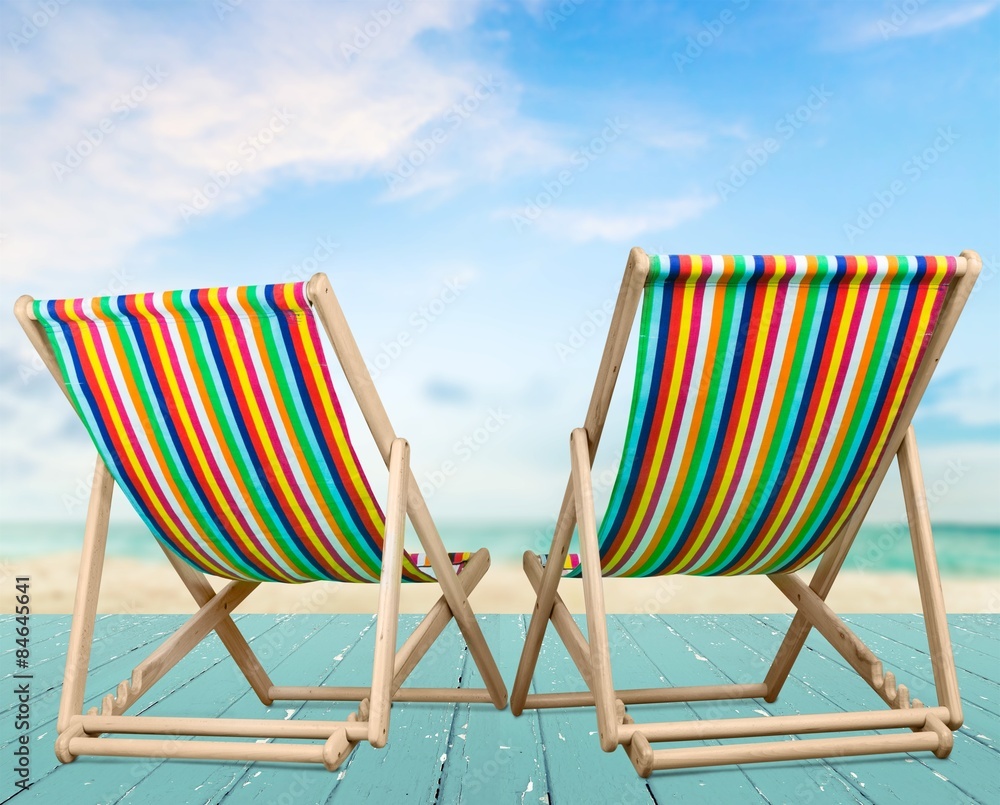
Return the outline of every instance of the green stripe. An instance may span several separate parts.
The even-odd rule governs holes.
[[[907,289],[902,285],[894,282],[886,285],[888,297],[884,312],[880,318],[874,350],[865,373],[859,400],[869,411],[867,416],[856,415],[849,418],[848,434],[843,444],[850,446],[855,445],[858,432],[867,426],[873,416],[877,417],[882,411],[874,406],[875,400],[872,393],[875,383],[884,377],[885,372],[881,371],[882,361],[887,349],[891,346],[900,325],[905,326],[906,322],[898,322],[897,312],[899,304]],[[801,548],[802,543],[812,538],[817,521],[828,513],[832,505],[845,503],[828,496],[821,499],[803,525],[798,539],[790,542],[786,549],[768,563],[768,567],[779,567]],[[868,450],[869,445],[861,443],[853,450],[839,451],[831,484],[834,489],[843,483],[845,472],[860,451]],[[892,367],[887,365],[886,370],[891,373]]]
[[[716,354],[711,374],[705,409],[688,468],[692,469],[697,467],[697,471],[687,473],[682,486],[678,506],[671,512],[667,526],[656,533],[660,548],[644,563],[633,570],[635,575],[644,575],[661,562],[664,556],[675,547],[676,540],[671,538],[680,522],[689,515],[691,507],[697,504],[693,490],[702,484],[709,469],[710,450],[706,450],[707,443],[715,433],[712,423],[716,412],[724,402],[723,381],[730,375],[729,368],[731,364],[726,351]],[[740,292],[730,292],[726,288],[723,299],[723,321],[718,343],[727,345],[730,341],[735,319],[732,313]],[[677,410],[664,411],[664,421],[677,415]],[[742,258],[737,258],[737,269],[742,269]],[[663,490],[668,495],[671,490]],[[707,359],[714,357],[708,354]]]
[[[759,502],[769,497],[778,481],[784,475],[784,469],[777,462],[787,454],[792,425],[799,408],[799,402],[794,392],[799,390],[804,372],[810,363],[816,344],[814,331],[820,323],[815,313],[821,297],[826,289],[823,285],[809,284],[803,285],[806,301],[802,319],[803,326],[796,341],[786,392],[782,397],[781,404],[773,438],[769,442],[765,460],[757,487],[739,528],[749,527],[759,516]],[[748,531],[743,540],[731,540],[728,549],[722,552],[718,561],[703,572],[707,574],[725,565],[747,548],[746,539],[752,536]],[[796,308],[793,304],[788,314],[794,316]],[[825,259],[820,258],[820,267],[825,269]],[[776,371],[783,369],[779,364]]]
[[[107,329],[110,333],[113,325],[115,335],[119,341],[133,380],[132,386],[137,393],[157,446],[167,466],[167,474],[172,477],[184,502],[193,516],[191,522],[199,528],[224,555],[223,561],[228,562],[239,573],[263,580],[264,576],[222,540],[211,539],[211,535],[218,531],[218,526],[210,519],[200,498],[193,493],[194,481],[180,462],[170,435],[163,426],[160,408],[152,396],[152,387],[143,364],[136,354],[137,345],[132,340],[130,330],[116,311],[111,308],[109,296],[99,300],[101,311],[112,320]],[[149,327],[160,326],[152,319],[147,319]],[[155,465],[156,456],[148,456],[149,464]],[[122,389],[123,396],[130,397],[127,389]],[[138,321],[145,318],[136,316]],[[168,339],[168,334],[160,332]]]
[[[374,557],[365,545],[359,544],[357,530],[351,520],[344,515],[343,507],[331,492],[330,488],[323,482],[322,459],[313,448],[313,439],[322,438],[322,432],[310,437],[311,426],[307,429],[299,403],[300,395],[289,375],[288,352],[277,344],[276,323],[268,327],[261,327],[264,339],[265,349],[270,360],[270,369],[281,391],[282,399],[287,403],[284,408],[310,471],[317,482],[322,498],[345,540],[349,541],[363,562],[363,567],[372,577],[379,578],[381,568],[380,557]],[[261,322],[268,320],[266,316],[271,309],[254,294],[249,301],[254,310],[261,314]],[[331,453],[336,452],[336,445],[330,445]]]
[[[303,562],[296,549],[289,546],[284,534],[284,526],[275,519],[270,502],[260,493],[261,483],[257,469],[247,460],[246,448],[241,437],[236,434],[232,424],[239,414],[231,409],[227,393],[217,379],[220,373],[215,361],[207,356],[205,349],[206,342],[205,325],[201,323],[200,316],[187,301],[185,293],[178,290],[170,295],[175,308],[190,314],[178,317],[178,324],[183,323],[188,335],[197,367],[210,400],[214,404],[216,419],[228,450],[245,482],[244,486],[251,497],[253,507],[264,522],[269,534],[281,545],[291,565],[303,576],[310,577],[315,576],[315,570]]]

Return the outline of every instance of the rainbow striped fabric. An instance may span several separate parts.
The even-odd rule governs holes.
[[[159,542],[196,568],[224,578],[288,582],[322,580],[377,582],[380,575],[385,519],[351,445],[315,319],[303,283],[35,302],[33,311],[55,351],[69,395],[113,477]],[[402,575],[411,582],[433,579],[407,554]]]
[[[788,572],[809,563],[827,547],[854,510],[881,459],[927,345],[956,266],[954,257],[748,256],[671,255],[652,258],[644,295],[632,408],[621,465],[599,535],[605,576],[648,576],[673,573],[720,575]]]

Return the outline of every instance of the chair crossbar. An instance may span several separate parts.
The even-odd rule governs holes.
[[[653,750],[645,738],[638,735],[629,746],[629,756],[640,776],[647,777],[654,770],[663,770],[791,760],[800,760],[920,751],[932,751],[939,757],[946,756],[953,742],[951,731],[940,732],[929,728],[913,733],[793,740],[658,750]]]
[[[628,744],[636,734],[642,734],[650,743],[695,740],[706,740],[777,735],[874,730],[897,728],[923,729],[929,717],[947,718],[947,707],[902,709],[901,710],[846,712],[821,715],[801,714],[782,716],[702,720],[693,721],[622,724],[619,728],[619,742]]]

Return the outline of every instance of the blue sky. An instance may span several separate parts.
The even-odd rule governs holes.
[[[283,3],[255,1],[107,3],[32,0],[0,3],[2,65],[2,307],[8,311],[17,295],[70,296],[304,279],[316,269],[330,274],[398,432],[412,442],[414,469],[440,519],[533,521],[554,516],[568,475],[568,431],[582,423],[618,282],[631,245],[653,252],[950,253],[973,247],[985,258],[984,274],[917,417],[917,427],[936,520],[1000,522],[1000,362],[996,351],[1000,285],[1000,19],[997,2],[810,3],[806,2],[472,2]],[[9,314],[0,320],[0,434],[4,444],[0,518],[80,518],[93,460],[87,439]],[[598,477],[609,477],[623,438],[628,384],[622,383],[597,462]],[[356,411],[347,409],[377,489],[385,482]],[[872,518],[898,518],[901,506],[892,475]]]

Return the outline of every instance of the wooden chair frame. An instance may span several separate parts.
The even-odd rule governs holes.
[[[63,763],[82,755],[99,755],[322,763],[328,770],[335,770],[361,740],[379,748],[386,744],[392,702],[455,702],[490,703],[503,710],[507,701],[507,689],[467,598],[491,564],[487,549],[478,550],[457,575],[409,466],[409,444],[396,436],[359,349],[326,275],[319,273],[309,280],[306,293],[327,335],[389,472],[387,516],[377,612],[373,673],[371,687],[275,686],[230,615],[260,582],[231,581],[216,593],[205,576],[165,549],[168,559],[200,609],[179,629],[148,656],[101,706],[81,715],[103,568],[114,479],[99,456],[88,508],[57,727],[56,754]],[[126,716],[125,712],[212,630],[216,633],[265,707],[277,700],[358,701],[360,707],[344,721],[308,721]],[[485,689],[418,688],[401,686],[453,617],[485,682]],[[402,646],[396,651],[405,523],[408,515],[443,593]],[[15,315],[60,388],[66,393],[56,357],[40,323],[32,317],[32,297],[23,296],[15,303]],[[313,739],[320,743],[292,744],[177,740],[177,736],[196,736]],[[102,738],[103,734],[176,736],[171,738]]]
[[[649,270],[649,257],[637,247],[630,254],[584,425],[571,434],[571,472],[545,567],[535,553],[524,553],[524,570],[537,595],[510,700],[512,712],[519,716],[525,708],[595,706],[601,748],[608,753],[623,745],[639,775],[646,777],[654,770],[923,750],[947,757],[963,716],[925,492],[911,419],[982,267],[977,252],[963,251],[929,344],[883,458],[860,502],[823,556],[809,584],[794,574],[773,574],[768,577],[795,606],[797,611],[763,683],[617,690],[613,687],[591,470],[630,332]],[[894,457],[899,466],[936,689],[938,705],[928,707],[910,696],[872,652],[826,604],[826,598]],[[761,698],[775,701],[811,629],[815,627],[892,709],[876,711],[637,724],[625,710],[631,704]],[[528,693],[546,627],[551,622],[589,689],[582,692]],[[579,526],[587,633],[585,638],[557,591],[575,525]],[[654,750],[650,743],[885,729],[909,728],[912,732]]]

